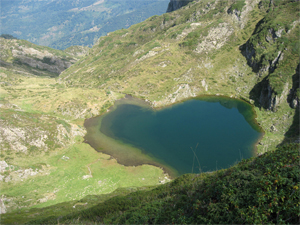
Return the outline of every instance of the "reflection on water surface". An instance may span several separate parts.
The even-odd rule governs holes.
[[[230,166],[244,158],[248,158],[254,155],[254,145],[261,135],[259,128],[254,121],[254,114],[250,105],[242,101],[228,98],[204,97],[191,99],[163,109],[155,111],[145,105],[137,104],[125,101],[116,105],[114,110],[103,116],[94,118],[85,123],[88,133],[85,138],[95,149],[113,155],[121,163],[127,165],[138,165],[146,163],[175,169],[180,174],[203,171],[202,172],[225,168]]]

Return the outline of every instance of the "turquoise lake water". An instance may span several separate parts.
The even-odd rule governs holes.
[[[255,144],[262,134],[258,126],[254,121],[254,113],[251,106],[243,101],[227,98],[206,97],[191,99],[160,110],[154,110],[149,107],[126,103],[117,105],[115,109],[102,117],[102,121],[98,131],[122,143],[141,149],[144,154],[148,154],[161,162],[177,170],[178,174],[205,172],[229,167],[242,160],[254,156],[255,150]]]

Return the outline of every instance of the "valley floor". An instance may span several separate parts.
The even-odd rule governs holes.
[[[10,71],[2,70],[1,75],[9,85],[2,85],[1,92],[1,148],[5,151],[1,151],[1,174],[2,212],[25,212],[31,208],[38,208],[50,206],[59,203],[79,200],[89,195],[97,195],[110,193],[118,188],[127,187],[136,187],[153,186],[169,181],[168,176],[159,168],[152,166],[126,167],[119,164],[110,156],[97,152],[87,144],[83,143],[83,138],[85,131],[83,124],[85,118],[94,116],[106,110],[114,100],[123,97],[117,93],[112,93],[108,96],[99,89],[67,88],[60,82],[53,78],[43,78],[32,76],[24,78],[15,74],[10,77],[4,75]],[[287,107],[274,113],[256,108],[257,120],[265,131],[265,135],[258,145],[258,154],[274,148],[286,138],[283,132],[277,132],[276,127],[281,126],[289,127],[293,121],[293,111]],[[273,117],[280,117],[284,116],[288,119],[281,123]]]

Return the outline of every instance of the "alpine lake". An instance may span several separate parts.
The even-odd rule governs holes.
[[[110,108],[109,112],[97,117],[87,119],[84,125],[87,130],[85,142],[89,144],[96,150],[110,155],[120,163],[126,166],[136,166],[144,164],[148,164],[160,167],[172,177],[188,173],[208,172],[227,168],[242,160],[255,156],[256,144],[262,136],[263,132],[255,120],[255,113],[251,105],[241,100],[217,96],[205,96],[193,98],[161,109],[153,109],[144,101],[128,96],[123,99],[116,101],[115,105]]]

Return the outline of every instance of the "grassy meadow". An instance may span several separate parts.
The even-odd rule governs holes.
[[[85,131],[83,125],[85,118],[103,113],[102,107],[123,96],[116,93],[115,97],[111,92],[109,99],[103,91],[95,89],[67,88],[53,78],[31,76],[25,78],[4,70],[8,74],[7,79],[13,85],[1,87],[1,122],[6,130],[24,132],[24,140],[14,140],[27,147],[27,152],[22,152],[15,149],[5,140],[5,151],[1,151],[1,156],[0,160],[4,160],[9,166],[0,173],[5,177],[1,183],[1,191],[4,203],[8,212],[14,211],[23,212],[36,207],[42,208],[64,202],[77,201],[88,195],[98,195],[110,193],[119,188],[153,186],[157,185],[164,181],[168,181],[168,176],[158,167],[147,165],[132,167],[123,166],[110,156],[98,152],[82,141]],[[40,139],[44,141],[43,149],[37,147],[32,143]],[[47,135],[47,141],[41,139],[39,135]],[[26,170],[30,170],[34,175],[26,175]],[[2,214],[2,219],[7,218]]]
[[[242,1],[238,4],[236,0],[223,1],[202,0],[193,2],[179,10],[159,16],[153,16],[141,23],[110,33],[100,38],[87,54],[58,76],[50,78],[51,73],[17,63],[13,56],[11,43],[19,43],[27,47],[50,52],[68,60],[69,53],[33,45],[25,41],[3,41],[0,72],[0,123],[1,199],[8,213],[1,215],[1,224],[32,222],[35,218],[38,223],[48,216],[52,216],[51,223],[60,223],[57,218],[72,213],[63,219],[67,223],[137,222],[186,223],[191,222],[215,223],[214,216],[236,218],[236,223],[289,223],[285,216],[293,218],[300,213],[295,208],[279,213],[287,206],[291,206],[299,200],[294,193],[299,193],[299,166],[296,161],[299,157],[299,145],[295,144],[299,140],[299,80],[296,75],[299,62],[299,44],[297,38],[300,30],[297,2],[287,0],[281,1]],[[86,132],[84,125],[85,119],[104,114],[119,99],[127,94],[145,101],[155,108],[171,105],[188,98],[203,95],[214,95],[242,99],[252,104],[257,116],[256,121],[264,131],[264,135],[257,145],[257,154],[264,156],[247,160],[232,168],[211,174],[186,175],[166,185],[158,185],[170,180],[161,168],[148,165],[130,167],[119,164],[113,157],[96,151],[82,140]],[[245,202],[250,195],[255,196],[255,202],[248,209]],[[270,95],[271,106],[262,101],[265,92]],[[99,210],[110,215],[107,219],[98,218]],[[148,212],[162,217],[156,220],[146,217]],[[291,107],[290,96],[298,103],[297,107]],[[199,206],[203,209],[201,217],[197,218]],[[290,195],[288,202],[279,196]],[[268,191],[269,198],[263,195],[263,191]],[[139,206],[146,206],[135,214]],[[116,195],[108,203],[104,201]],[[171,215],[174,221],[165,219]],[[240,190],[239,197],[233,194]],[[287,151],[292,158],[285,157]],[[282,182],[277,184],[279,175]],[[167,210],[162,214],[162,206]],[[130,196],[121,197],[133,192]],[[77,214],[82,209],[86,210]]]

